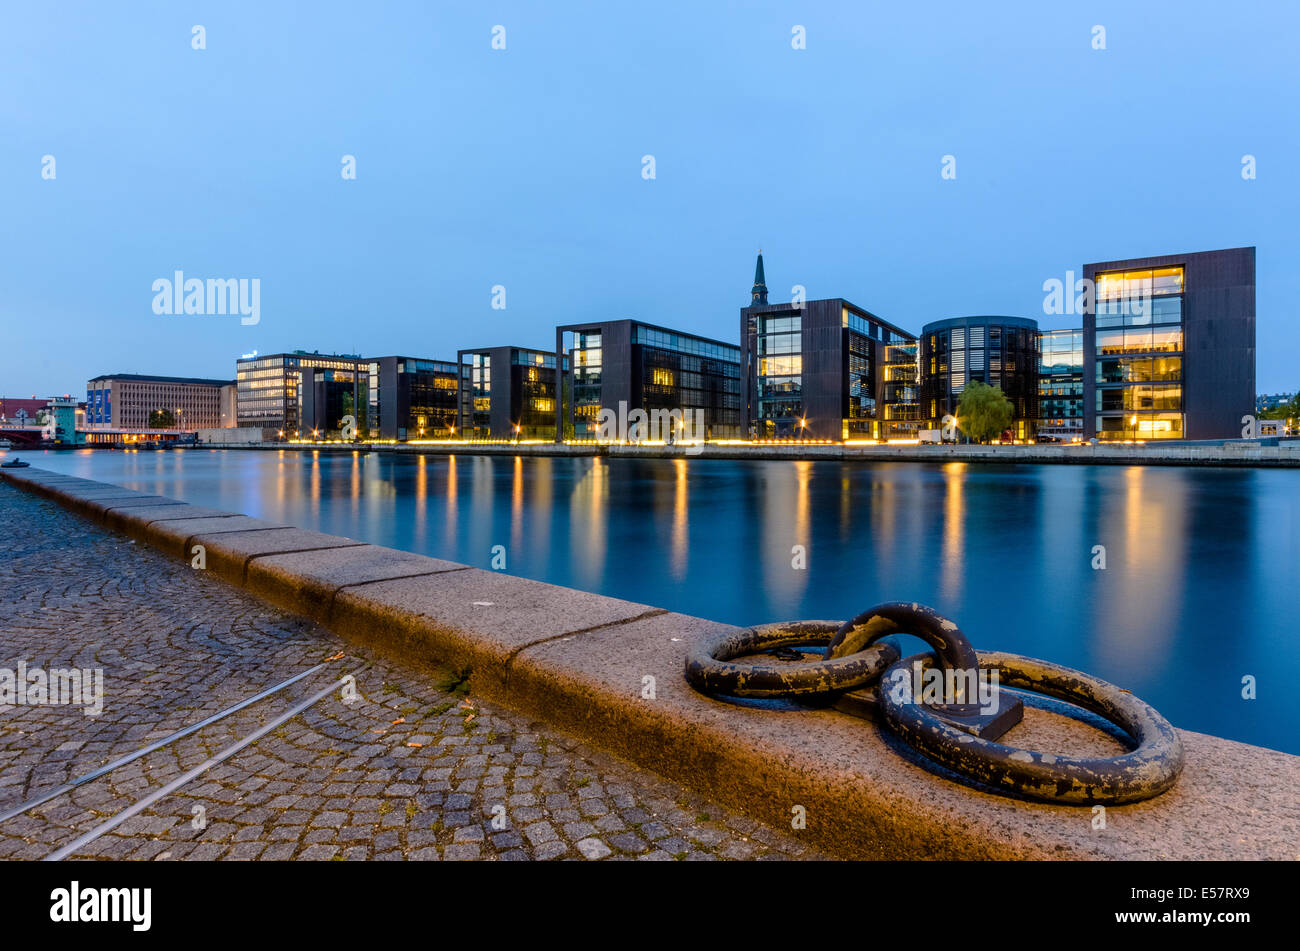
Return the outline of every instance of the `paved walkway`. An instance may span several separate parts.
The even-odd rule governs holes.
[[[102,668],[104,680],[103,712],[91,718],[77,705],[0,705],[0,813],[329,659],[326,670],[0,825],[0,859],[45,857],[348,673],[356,672],[360,698],[347,705],[337,692],[77,852],[75,857],[150,859],[646,859],[675,860],[819,858],[790,832],[774,831],[525,718],[459,693],[450,681],[392,664],[308,622],[277,610],[220,581],[67,512],[58,505],[0,484],[0,669]]]

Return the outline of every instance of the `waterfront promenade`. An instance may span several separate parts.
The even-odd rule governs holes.
[[[488,440],[396,442],[288,441],[261,444],[206,442],[197,447],[273,451],[330,451],[444,455],[516,455],[549,457],[674,458],[891,462],[1095,465],[1129,465],[1300,468],[1300,439],[1270,439],[1168,445],[1082,444],[992,445],[964,444],[893,444],[863,445],[790,441],[764,443],[712,442],[701,445],[624,444],[616,443]]]
[[[644,605],[603,597],[41,470],[31,468],[0,477],[178,559],[174,570],[142,570],[140,614],[115,626],[106,642],[93,615],[71,659],[35,652],[47,665],[79,663],[139,639],[140,619],[164,614],[163,631],[181,623],[184,637],[221,645],[220,657],[259,652],[186,603],[182,575],[208,585],[226,582],[341,634],[348,647],[323,635],[292,669],[337,662],[301,719],[306,739],[298,741],[290,722],[258,744],[248,769],[260,807],[294,812],[282,825],[291,842],[340,847],[331,837],[341,822],[358,848],[386,823],[403,825],[394,809],[413,821],[425,806],[435,847],[482,844],[445,837],[450,817],[481,825],[500,808],[532,846],[561,837],[555,826],[576,806],[580,822],[610,813],[582,812],[583,789],[611,790],[619,780],[584,772],[586,764],[546,777],[551,752],[486,738],[464,761],[465,768],[488,771],[458,790],[457,759],[479,719],[476,702],[493,701],[694,789],[695,794],[777,827],[789,821],[799,843],[858,858],[1299,858],[1300,838],[1292,790],[1300,778],[1300,757],[1180,729],[1186,764],[1175,787],[1151,800],[1097,809],[1023,800],[957,780],[877,726],[835,711],[723,702],[695,692],[682,679],[683,659],[700,639],[734,635],[738,629]],[[1029,695],[1024,720],[1005,741],[1025,749],[1082,756],[1111,756],[1123,749],[1112,731],[1098,730],[1096,717]],[[62,643],[64,625],[41,615],[43,590],[70,597],[120,586],[117,564],[139,548],[110,536],[98,558],[64,563],[26,610],[48,643]],[[659,815],[649,822],[618,815],[637,839],[599,838],[604,849],[632,854],[672,826],[717,815],[702,800],[655,791],[642,800]],[[371,677],[369,647],[422,668],[442,662],[469,686],[469,705],[396,679],[397,667]],[[45,846],[137,801],[154,777],[144,776],[88,816],[73,793],[62,831],[46,832]],[[127,714],[142,739],[185,674],[184,665],[175,673],[154,668],[132,685],[159,699],[149,711],[132,704]],[[39,716],[5,741],[30,750],[28,770],[52,748],[77,755],[80,735],[38,746]],[[244,760],[241,753],[191,787],[196,796],[215,783],[233,807],[248,804],[248,790],[221,780]],[[359,721],[346,712],[330,679],[354,671],[371,712]],[[17,537],[34,552],[29,571],[60,557],[43,549],[40,511]],[[515,773],[532,787],[515,791],[504,754],[541,752],[532,774]],[[316,821],[279,796],[304,796],[329,816]],[[275,820],[259,814],[247,835],[261,844]],[[353,822],[344,806],[357,797],[378,802]],[[184,566],[192,551],[207,553],[202,572]],[[75,547],[72,534],[52,534],[55,550]],[[115,664],[156,664],[155,650]],[[377,845],[396,858],[401,843],[376,836]],[[392,771],[373,781],[397,785],[370,787],[370,768]],[[511,795],[539,796],[521,812]],[[432,759],[422,770],[401,760],[427,755]],[[413,735],[383,746],[395,727]],[[589,834],[572,845],[599,853]],[[525,811],[555,808],[555,822]],[[199,650],[199,663],[211,669],[217,657]],[[779,834],[751,826],[750,840]],[[288,793],[268,784],[305,783]],[[155,726],[155,737],[182,724]],[[252,693],[251,681],[230,695]]]
[[[440,691],[431,672],[384,660],[363,646],[348,644],[316,624],[276,609],[217,578],[0,481],[0,646],[0,666],[103,668],[104,713],[94,718],[71,706],[0,706],[0,812],[206,717],[332,657],[325,672],[0,825],[0,859],[40,859],[263,725],[342,673],[356,670],[361,699],[349,707],[331,697],[82,849],[72,857],[150,859],[745,859],[817,857],[808,845],[538,723],[469,694]]]

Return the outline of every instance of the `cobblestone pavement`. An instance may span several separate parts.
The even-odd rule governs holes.
[[[150,859],[545,859],[556,858],[681,860],[822,858],[793,837],[723,809],[657,776],[585,747],[570,737],[461,693],[453,681],[394,665],[300,618],[279,611],[212,577],[67,512],[59,506],[0,482],[0,668],[103,668],[104,711],[88,717],[80,706],[0,705],[0,812],[153,742],[329,658],[326,670],[0,825],[0,858],[41,859],[348,673],[355,673],[360,698],[347,705],[337,692],[78,851],[76,857]]]

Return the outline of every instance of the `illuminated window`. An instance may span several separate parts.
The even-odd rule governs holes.
[[[672,386],[674,382],[674,378],[672,373],[669,369],[663,368],[654,368],[652,372],[652,383],[656,385]]]

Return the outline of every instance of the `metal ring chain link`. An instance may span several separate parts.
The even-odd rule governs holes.
[[[1183,749],[1177,731],[1157,711],[1127,691],[1085,673],[1037,659],[1007,653],[975,651],[956,623],[917,603],[885,603],[835,627],[834,622],[806,621],[761,626],[702,643],[686,657],[685,678],[696,690],[711,695],[833,703],[838,709],[879,719],[913,749],[955,773],[997,789],[1035,800],[1076,805],[1130,803],[1158,796],[1175,784],[1183,766]],[[963,690],[981,671],[997,671],[999,685],[1041,694],[1084,708],[1124,731],[1133,748],[1121,756],[1093,758],[1051,754],[1003,745],[995,740],[1021,719],[1022,702],[999,696],[997,711],[982,710]],[[950,677],[958,693],[939,704],[915,696],[913,673],[937,668],[943,673],[963,672],[970,678]],[[736,662],[734,658],[766,652],[788,657],[793,648],[825,646],[821,659],[782,661],[774,664]],[[882,638],[904,633],[924,639],[934,652],[901,659],[898,648]]]

